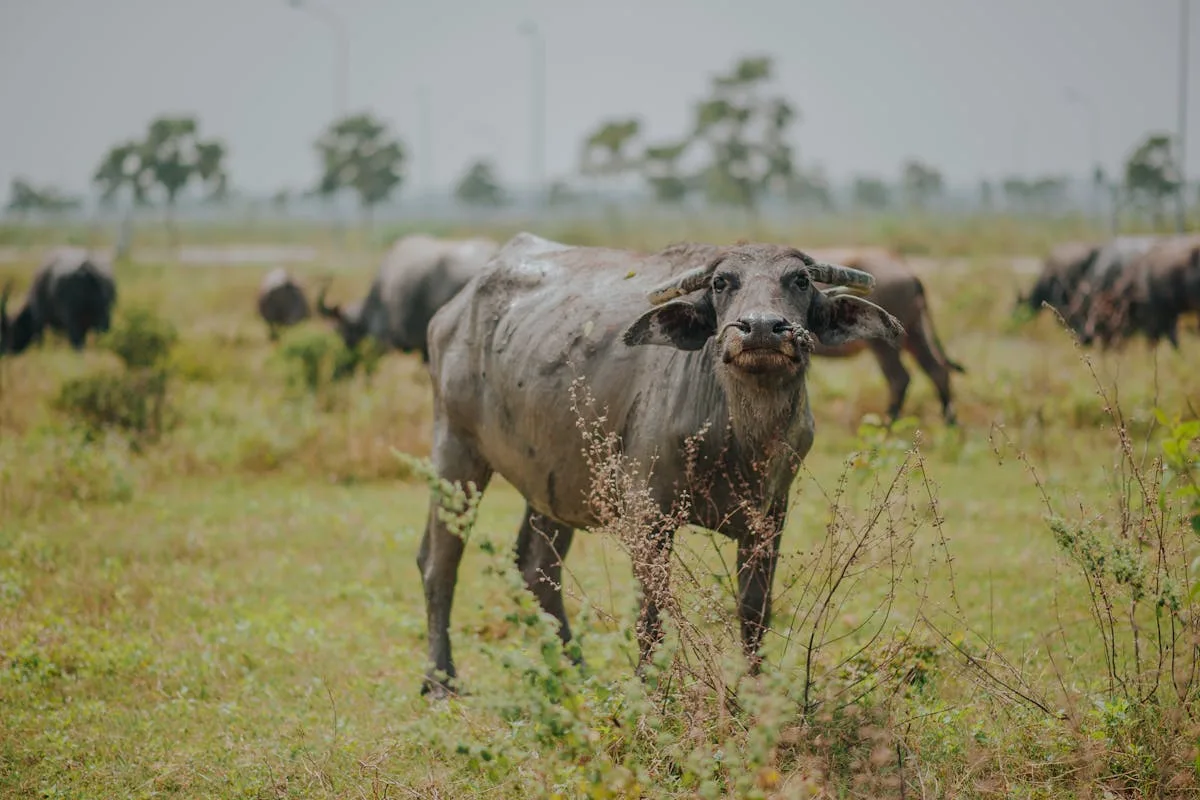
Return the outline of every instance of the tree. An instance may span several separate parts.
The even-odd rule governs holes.
[[[694,137],[709,147],[709,163],[702,173],[707,198],[713,203],[740,206],[755,214],[763,195],[774,191],[786,192],[794,177],[792,149],[784,140],[788,129],[799,115],[786,100],[778,96],[763,96],[763,87],[772,78],[772,60],[768,57],[752,57],[740,60],[731,72],[713,79],[709,96],[698,103],[695,109]]]
[[[81,205],[81,201],[77,198],[66,195],[52,187],[37,188],[30,182],[22,178],[14,178],[10,185],[10,199],[6,208],[8,212],[23,216],[33,212],[56,214],[77,208]]]
[[[1001,187],[1005,200],[1006,207],[1011,211],[1022,213],[1028,211],[1031,199],[1031,186],[1023,177],[1011,176],[1003,180]]]
[[[856,207],[874,210],[883,210],[890,204],[890,194],[889,189],[885,181],[877,177],[869,176],[859,176],[854,179],[852,194],[852,201]]]
[[[133,204],[142,205],[147,202],[150,176],[144,168],[138,142],[131,140],[114,146],[106,153],[92,178],[93,183],[101,190],[101,204],[111,205],[125,188],[129,190]]]
[[[918,160],[912,159],[903,164],[901,181],[905,195],[910,203],[918,209],[923,210],[931,200],[941,195],[943,188],[943,179],[941,174],[937,169]]]
[[[641,124],[637,118],[604,121],[585,140],[581,156],[580,171],[584,176],[595,178],[604,177],[618,177],[635,169],[638,165],[637,160],[628,154],[627,149],[640,134]]]
[[[990,180],[984,179],[980,181],[979,189],[980,197],[980,208],[986,212],[990,212],[994,209],[995,199],[995,188],[993,184]]]
[[[565,180],[561,179],[552,182],[548,191],[548,204],[551,206],[564,206],[574,204],[579,199],[577,193],[571,185]]]
[[[403,182],[407,157],[406,149],[401,140],[393,137],[386,124],[365,113],[347,117],[334,122],[318,140],[315,145],[321,165],[321,175],[315,192],[328,199],[344,190],[351,190],[357,195],[364,220],[369,226],[372,209],[389,198]]]
[[[138,146],[141,170],[162,190],[166,214],[166,223],[173,241],[177,238],[174,224],[175,206],[180,193],[194,181],[206,187],[208,198],[223,198],[227,188],[227,176],[224,169],[225,145],[218,140],[204,140],[199,137],[197,120],[193,117],[164,117],[153,120],[150,124],[144,141]]]
[[[93,181],[102,191],[102,202],[110,204],[122,190],[128,188],[135,206],[147,204],[156,188],[161,190],[165,213],[165,223],[173,241],[177,239],[174,223],[176,200],[188,186],[195,182],[206,188],[208,199],[224,198],[228,183],[224,165],[227,147],[219,140],[200,139],[198,123],[194,117],[180,116],[162,116],[151,122],[143,139],[126,141],[111,148],[105,155],[93,176]]]
[[[1166,133],[1150,133],[1132,152],[1125,165],[1124,185],[1127,196],[1131,201],[1149,206],[1156,226],[1161,226],[1163,219],[1163,201],[1181,189],[1180,173],[1172,151],[1172,138]]]
[[[815,207],[825,212],[830,212],[834,208],[832,188],[826,175],[822,169],[816,167],[804,170],[797,171],[789,183],[787,190],[788,199],[794,203],[803,206]]]
[[[471,164],[455,188],[455,198],[463,204],[473,206],[496,207],[503,205],[506,201],[506,196],[497,179],[493,165],[485,160],[479,160]]]
[[[647,146],[642,157],[642,170],[644,178],[650,186],[657,201],[669,205],[681,205],[692,191],[694,184],[693,178],[683,173],[680,161],[691,144],[689,139],[675,143]]]

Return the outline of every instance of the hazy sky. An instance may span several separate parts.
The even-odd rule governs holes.
[[[525,182],[530,173],[530,41],[517,30],[521,19],[534,20],[545,35],[547,83],[547,172],[553,177],[574,171],[582,136],[605,116],[639,114],[653,139],[677,136],[689,125],[691,103],[705,91],[710,77],[747,53],[775,57],[779,87],[804,115],[793,134],[802,164],[822,163],[836,179],[865,171],[893,176],[906,156],[926,158],[957,183],[1013,172],[1088,171],[1093,157],[1088,109],[1063,99],[1069,87],[1092,100],[1097,154],[1112,169],[1148,128],[1176,129],[1179,0],[694,0],[318,0],[344,20],[350,41],[349,110],[369,109],[391,123],[411,147],[409,190],[422,187],[430,155],[421,148],[419,88],[429,88],[433,182],[447,185],[473,156],[495,156],[503,179]],[[108,145],[141,132],[151,117],[162,112],[195,112],[205,132],[228,141],[232,182],[241,189],[262,191],[311,185],[316,168],[310,142],[334,113],[334,48],[332,31],[313,14],[289,7],[287,0],[0,0],[0,186],[16,175],[80,191]],[[1200,9],[1192,11],[1191,109],[1188,142],[1192,176],[1200,172]]]

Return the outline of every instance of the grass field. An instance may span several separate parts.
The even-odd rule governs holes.
[[[429,441],[429,381],[416,356],[386,355],[373,375],[306,389],[284,352],[310,351],[325,331],[315,320],[273,347],[254,312],[254,291],[266,267],[119,267],[120,311],[146,306],[171,319],[180,336],[168,363],[169,423],[159,439],[86,429],[55,401],[65,381],[120,369],[114,355],[96,347],[76,356],[59,341],[0,363],[0,793],[14,797],[799,797],[816,796],[1043,797],[1194,796],[1200,789],[1196,599],[1188,599],[1188,565],[1198,550],[1184,508],[1187,474],[1160,475],[1157,465],[1175,419],[1195,419],[1200,395],[1200,337],[1187,335],[1180,353],[1133,342],[1124,352],[1084,357],[1048,316],[1018,325],[1009,314],[1018,282],[1008,256],[973,255],[954,271],[923,266],[942,340],[969,372],[954,382],[961,428],[945,428],[931,386],[914,365],[906,419],[890,433],[869,423],[886,405],[885,383],[871,358],[816,361],[810,379],[818,439],[795,489],[765,678],[742,681],[728,583],[731,545],[702,531],[678,537],[679,647],[665,647],[662,676],[645,687],[632,676],[636,591],[622,544],[603,533],[578,535],[568,561],[568,608],[587,661],[582,672],[568,665],[507,564],[524,505],[512,489],[496,479],[483,500],[460,575],[453,625],[456,660],[469,695],[436,705],[418,695],[425,653],[423,599],[414,558],[430,502],[427,486],[392,450],[425,456]],[[372,269],[356,265],[336,278],[339,297],[364,292]],[[34,266],[30,260],[0,266],[22,288]],[[1186,426],[1175,430],[1194,465],[1200,456]],[[312,280],[329,265],[299,267]],[[1066,521],[1055,533],[1048,510]]]

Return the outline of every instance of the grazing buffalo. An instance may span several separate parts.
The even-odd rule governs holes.
[[[267,323],[271,340],[276,340],[279,335],[279,329],[300,323],[311,315],[309,304],[302,287],[283,267],[272,270],[266,274],[260,285],[257,301],[257,306],[260,316]]]
[[[1096,243],[1073,241],[1054,246],[1044,261],[1042,270],[1028,295],[1018,294],[1017,308],[1026,307],[1036,315],[1041,311],[1044,302],[1065,318],[1080,282],[1100,249],[1100,245]]]
[[[353,348],[365,337],[370,336],[386,349],[421,352],[424,361],[428,362],[427,326],[434,313],[460,290],[496,252],[497,244],[489,239],[446,240],[424,235],[411,235],[398,240],[385,256],[365,298],[351,305],[329,307],[325,301],[326,286],[318,294],[317,309],[320,314],[333,320],[347,346]]]
[[[1088,335],[1098,336],[1106,344],[1122,341],[1139,330],[1145,335],[1154,347],[1165,336],[1175,349],[1179,349],[1178,318],[1187,313],[1200,313],[1200,236],[1191,235],[1166,238],[1160,241],[1138,258],[1113,286],[1109,298],[1110,311],[1106,316],[1097,315],[1089,321]]]
[[[109,330],[111,313],[116,300],[116,283],[110,265],[97,259],[83,249],[65,248],[53,252],[35,273],[22,309],[11,319],[7,312],[7,301],[12,288],[10,283],[0,293],[0,353],[18,354],[40,339],[47,328],[64,333],[75,351],[82,350],[89,330],[103,332]]]
[[[905,330],[901,348],[909,352],[934,384],[939,396],[945,421],[954,425],[956,419],[950,382],[950,371],[965,373],[965,368],[947,356],[934,327],[924,286],[922,282],[903,261],[899,255],[882,248],[812,251],[815,258],[839,263],[871,274],[876,279],[875,287],[867,297],[899,320]],[[835,347],[818,344],[814,350],[815,355],[833,357],[850,357],[869,348],[877,360],[889,386],[888,416],[893,420],[899,417],[910,381],[910,376],[901,359],[899,350],[880,341],[859,340]]]
[[[528,502],[516,545],[518,564],[543,609],[558,620],[562,641],[571,639],[561,595],[561,565],[576,529],[605,525],[593,490],[607,463],[592,470],[579,429],[581,411],[573,406],[577,379],[591,396],[622,466],[615,473],[644,475],[644,494],[618,491],[633,506],[643,497],[653,519],[637,529],[653,567],[634,567],[644,590],[637,628],[641,666],[661,637],[656,586],[679,519],[728,535],[738,542],[738,602],[742,639],[753,673],[760,669],[759,647],[771,615],[771,588],[792,481],[815,436],[806,383],[810,354],[817,341],[830,346],[868,337],[898,344],[904,329],[892,315],[861,297],[818,290],[817,283],[868,291],[875,282],[868,273],[818,261],[795,248],[773,245],[677,245],[652,255],[595,247],[570,247],[521,233],[505,244],[479,275],[435,315],[429,327],[430,369],[434,393],[432,462],[440,478],[483,491],[494,473],[500,473]],[[448,629],[463,540],[449,525],[434,497],[417,559],[426,598],[430,666],[422,690],[439,696],[453,690],[455,674]]]
[[[1070,327],[1079,337],[1082,344],[1090,346],[1094,337],[1088,333],[1089,328],[1094,329],[1096,320],[1107,318],[1113,312],[1113,288],[1130,269],[1133,264],[1162,238],[1154,236],[1126,236],[1113,239],[1100,248],[1083,273],[1064,317]]]

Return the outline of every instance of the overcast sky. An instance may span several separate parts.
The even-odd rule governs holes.
[[[605,116],[639,115],[654,139],[676,137],[690,122],[690,107],[712,76],[748,53],[775,57],[778,87],[803,113],[793,137],[802,164],[821,163],[835,179],[866,172],[894,176],[902,159],[915,155],[934,163],[955,183],[1011,173],[1088,172],[1093,158],[1090,111],[1064,99],[1069,88],[1091,100],[1097,156],[1112,170],[1147,129],[1176,129],[1179,32],[1179,0],[603,0],[318,0],[344,21],[350,43],[349,110],[369,110],[393,124],[413,154],[407,188],[448,184],[477,155],[497,158],[502,178],[522,182],[530,176],[530,40],[517,30],[522,19],[534,20],[545,36],[547,96],[546,170],[552,178],[574,171],[582,136]],[[321,19],[282,0],[0,0],[0,183],[17,176],[79,192],[108,145],[141,132],[152,116],[164,112],[196,113],[204,132],[227,140],[233,185],[255,192],[311,185],[316,168],[310,143],[334,111],[334,37]],[[1200,172],[1200,10],[1192,12],[1191,108],[1188,141],[1192,176]],[[423,146],[418,97],[423,86],[429,93],[432,158]]]

